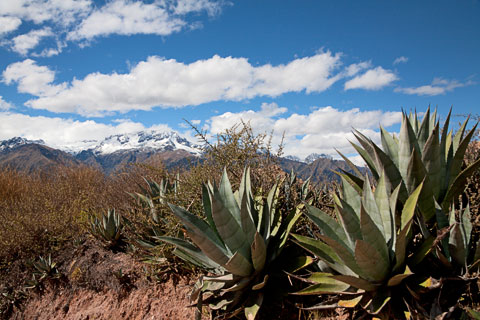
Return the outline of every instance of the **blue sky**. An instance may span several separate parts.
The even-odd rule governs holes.
[[[352,154],[347,139],[353,126],[378,141],[378,124],[383,125],[393,131],[398,130],[401,109],[424,111],[428,105],[436,106],[443,118],[452,105],[456,114],[479,113],[480,2],[476,0],[443,1],[263,1],[169,0],[147,1],[112,0],[106,1],[82,0],[12,0],[0,2],[0,140],[16,136],[44,140],[54,147],[79,148],[87,146],[86,140],[98,140],[110,135],[147,129],[176,130],[189,137],[193,134],[185,125],[184,118],[215,134],[243,119],[250,122],[257,132],[274,131],[274,143],[285,133],[285,153],[302,157],[314,152],[335,155],[335,148]]]

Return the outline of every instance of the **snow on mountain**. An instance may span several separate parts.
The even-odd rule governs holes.
[[[94,154],[110,154],[118,151],[135,150],[149,151],[153,150],[158,151],[177,150],[179,149],[184,150],[194,155],[200,155],[202,152],[199,145],[193,144],[186,139],[182,137],[175,132],[160,132],[151,130],[132,133],[115,135],[108,137],[96,146],[90,149]]]
[[[332,159],[332,157],[328,155],[324,154],[312,153],[304,159],[304,162],[308,164],[312,163],[316,160],[321,158],[325,158]]]
[[[288,155],[286,156],[285,157],[285,158],[291,160],[299,162],[303,162],[298,156]]]
[[[15,148],[22,145],[31,144],[38,144],[45,145],[45,142],[42,140],[30,140],[20,137],[15,137],[7,140],[1,141],[0,142],[0,152]]]

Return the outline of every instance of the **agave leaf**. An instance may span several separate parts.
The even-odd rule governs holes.
[[[357,192],[357,193],[361,194],[364,182],[362,178],[356,176],[340,168],[341,172],[335,171],[333,171],[333,172],[347,181]]]
[[[260,290],[264,288],[269,278],[269,274],[265,275],[262,281],[252,286],[252,290]]]
[[[342,224],[346,234],[349,241],[349,247],[353,248],[356,240],[358,239],[362,239],[362,235],[360,225],[360,220],[355,211],[351,208],[349,204],[344,201],[343,199],[339,199],[335,196],[340,204],[341,205],[335,204],[335,210],[337,213],[338,219]]]
[[[431,187],[436,199],[438,199],[440,195],[441,188],[442,178],[441,176],[443,172],[442,168],[441,155],[441,151],[439,143],[439,127],[438,122],[429,138],[425,144],[422,155],[422,161],[425,165],[425,169],[429,177],[431,183]]]
[[[233,285],[230,287],[226,289],[223,290],[226,292],[233,292],[242,290],[246,288],[250,283],[252,279],[252,277],[245,277],[243,278],[242,278]]]
[[[194,243],[211,259],[220,265],[224,265],[229,259],[229,252],[221,241],[207,223],[196,216],[181,208],[171,204],[169,205],[173,212],[182,222],[190,231],[189,235]]]
[[[357,240],[355,248],[355,259],[359,267],[364,273],[366,279],[377,282],[384,280],[388,273],[390,264],[389,263],[376,248],[366,241],[364,240]]]
[[[250,243],[247,238],[241,227],[241,221],[239,225],[236,219],[226,205],[223,198],[220,193],[214,192],[212,199],[212,216],[219,234],[224,242],[231,252],[239,252],[245,258],[250,259]],[[236,203],[232,196],[232,200]]]
[[[242,229],[246,236],[247,240],[251,243],[254,239],[256,231],[256,227],[251,213],[253,200],[249,194],[244,194],[244,195],[241,201],[241,223]]]
[[[323,274],[323,276],[316,276],[315,280],[315,284],[294,293],[296,295],[314,295],[325,294],[338,293],[342,293],[350,287],[350,285],[342,281],[340,281],[331,277],[330,274]]]
[[[207,256],[198,248],[194,246],[190,243],[184,240],[176,238],[163,236],[156,238],[160,240],[174,245],[177,247],[178,252],[173,252],[181,258],[194,264],[200,266],[205,267],[208,269],[217,269],[221,266]]]
[[[416,206],[418,201],[419,195],[423,187],[423,183],[420,183],[417,188],[413,191],[407,200],[402,211],[401,218],[401,224],[400,228],[403,230],[410,220],[412,220],[414,215]]]
[[[207,221],[212,230],[213,230],[220,240],[220,236],[214,222],[212,214],[211,198],[213,197],[213,192],[209,187],[208,185],[204,184],[202,184],[202,196],[204,211]]]
[[[386,291],[387,290],[380,290],[373,296],[372,300],[367,303],[366,308],[370,314],[375,315],[379,314],[387,303],[390,301],[391,297]]]
[[[472,230],[473,228],[471,221],[470,207],[468,203],[467,206],[463,212],[461,212],[460,217],[462,233],[464,237],[464,243],[467,250],[466,255],[468,258],[468,250],[470,243]]]
[[[364,149],[352,142],[350,142],[351,144],[357,152],[364,160],[370,170],[371,171],[374,178],[377,179],[379,175],[378,174],[374,160],[373,161],[372,156],[374,156],[373,148],[369,146],[367,147],[372,151],[371,156],[367,150],[369,149]],[[366,147],[362,145],[364,148]],[[359,139],[358,136],[357,139]]]
[[[430,133],[430,107],[428,107],[418,131],[417,136],[418,141],[420,149],[418,150],[423,150],[425,144],[429,137]]]
[[[389,286],[390,287],[399,285],[402,281],[413,274],[408,267],[407,265],[404,273],[395,275],[388,280],[387,286]]]
[[[306,208],[307,210],[305,214],[316,224],[325,235],[338,242],[347,247],[347,237],[343,227],[339,224],[331,217],[319,209],[310,205],[306,204]]]
[[[411,124],[406,118],[406,116],[404,113],[402,123],[400,131],[399,148],[399,171],[404,181],[408,181],[408,165],[409,165],[412,152],[414,150],[415,146],[416,137]]]
[[[294,273],[310,265],[314,262],[314,259],[310,256],[300,256],[292,259],[288,259],[288,261],[285,261],[285,264],[282,270],[288,273]]]
[[[223,203],[225,208],[231,213],[231,215],[236,221],[238,225],[241,225],[240,209],[236,200],[235,199],[229,179],[225,167],[224,168],[222,176],[218,190],[220,196],[219,199],[221,199]]]
[[[321,259],[326,262],[328,266],[339,273],[344,274],[355,275],[343,262],[333,249],[328,245],[322,241],[307,237],[295,234],[291,234],[295,238],[294,242],[309,252],[313,254]]]
[[[251,263],[246,259],[238,252],[237,252],[225,263],[224,268],[226,269],[233,274],[239,276],[246,277],[251,275],[253,271],[253,267]]]
[[[405,261],[406,253],[407,240],[407,236],[411,226],[413,220],[413,216],[406,224],[403,229],[401,229],[396,238],[395,247],[395,264],[393,270],[393,272],[397,272],[402,268]]]
[[[334,275],[330,277],[332,278],[345,283],[351,286],[362,290],[369,291],[375,291],[378,287],[371,282],[367,280],[353,276],[347,275]]]
[[[471,308],[467,308],[467,311],[470,316],[475,320],[480,320],[480,312],[472,309]]]
[[[352,308],[356,307],[363,297],[363,295],[359,295],[359,296],[349,300],[342,300],[338,301],[338,306],[341,307],[348,308]]]
[[[368,214],[371,219],[375,224],[385,240],[382,217],[378,208],[370,183],[366,177],[364,188],[363,187],[362,203],[365,210]]]
[[[398,167],[398,153],[399,149],[398,144],[393,138],[382,126],[380,126],[381,134],[381,140],[383,148],[388,157],[392,159],[393,163]]]
[[[452,257],[456,262],[463,266],[467,266],[467,248],[464,242],[464,236],[461,228],[459,223],[455,223],[450,233],[449,242],[449,250]]]
[[[402,176],[399,171],[397,167],[389,156],[383,152],[380,148],[373,144],[373,146],[378,165],[377,170],[380,173],[385,172],[385,183],[388,190],[392,190],[394,185],[395,186],[402,183]],[[407,191],[404,187],[401,191],[401,199],[403,200],[407,198]],[[378,181],[378,177],[376,180]]]
[[[254,320],[262,304],[263,300],[263,293],[260,293],[250,298],[245,307],[245,317],[249,320]]]
[[[358,167],[339,151],[335,148],[335,150],[343,159],[352,170],[358,177],[361,177],[363,175],[358,168]]]
[[[295,224],[302,214],[299,208],[294,208],[296,209],[292,210],[284,220],[280,229],[280,235],[276,238],[279,242],[278,246],[271,246],[278,249],[272,251],[270,257],[270,261],[273,261],[281,252],[283,248],[286,243],[291,230]]]
[[[362,270],[357,263],[357,262],[351,249],[348,248],[333,239],[326,236],[320,235],[319,238],[323,241],[329,246],[333,249],[336,254],[350,270],[361,277],[365,277],[365,271],[367,270]]]
[[[392,235],[395,231],[394,228],[393,217],[390,209],[389,196],[389,191],[386,186],[385,181],[385,174],[382,174],[375,190],[374,196],[377,206],[378,207],[383,225],[383,234],[387,243],[392,237]]]
[[[467,181],[468,177],[470,177],[472,173],[480,167],[480,159],[475,161],[475,162],[465,169],[458,175],[456,177],[454,181],[450,186],[446,194],[441,203],[442,207],[445,211],[450,207],[451,201],[457,196],[463,192],[465,185]]]
[[[343,194],[342,198],[346,201],[353,210],[357,216],[358,217],[359,217],[361,202],[361,195],[360,197],[361,192],[354,187],[343,177],[345,176],[341,176],[341,183]]]
[[[378,265],[382,263],[386,269],[389,264],[389,253],[385,238],[381,232],[375,224],[368,213],[362,208],[361,213],[361,217],[360,222],[363,241],[364,241],[376,251],[379,255],[382,261],[381,263],[378,261],[374,262]],[[359,244],[357,241],[355,249],[355,255],[357,255],[356,251]],[[369,270],[366,269],[362,267],[363,270]],[[373,260],[373,257],[370,258]]]
[[[251,251],[253,267],[257,272],[261,271],[264,267],[266,262],[267,250],[265,242],[262,236],[257,232],[255,234],[254,240],[251,246]]]
[[[472,137],[476,130],[477,123],[469,132],[465,137],[460,143],[456,149],[454,141],[454,156],[450,168],[449,166],[450,172],[450,177],[449,182],[450,180],[449,187],[461,171],[462,164],[464,159],[464,155]],[[457,136],[454,137],[457,138]],[[458,136],[458,131],[457,134]]]
[[[453,139],[453,149],[454,153],[457,153],[457,151],[460,145],[464,135],[466,126],[470,118],[470,116],[467,117],[467,118],[460,127],[458,131],[456,133]]]

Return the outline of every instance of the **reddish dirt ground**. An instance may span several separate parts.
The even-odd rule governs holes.
[[[30,291],[29,297],[23,304],[20,310],[16,309],[9,319],[20,319],[51,320],[55,319],[70,320],[105,319],[180,319],[194,319],[195,309],[190,307],[189,296],[191,289],[192,281],[185,277],[176,276],[162,282],[151,281],[147,280],[145,265],[137,261],[127,254],[123,253],[115,253],[106,249],[95,240],[89,239],[83,244],[75,247],[70,245],[53,258],[59,265],[59,271],[65,276],[61,279],[47,283],[42,290]]]

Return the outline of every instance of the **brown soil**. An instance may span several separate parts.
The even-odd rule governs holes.
[[[60,280],[54,280],[47,283],[40,290],[30,291],[29,297],[20,308],[13,312],[9,319],[31,319],[42,320],[59,319],[66,320],[107,319],[194,319],[195,309],[191,307],[188,299],[191,289],[191,282],[188,278],[177,275],[160,283],[153,281],[147,280],[149,267],[137,261],[127,254],[123,253],[114,253],[106,249],[95,240],[89,239],[82,245],[75,247],[71,245],[61,251],[53,260],[59,263],[59,270],[63,276]]]

